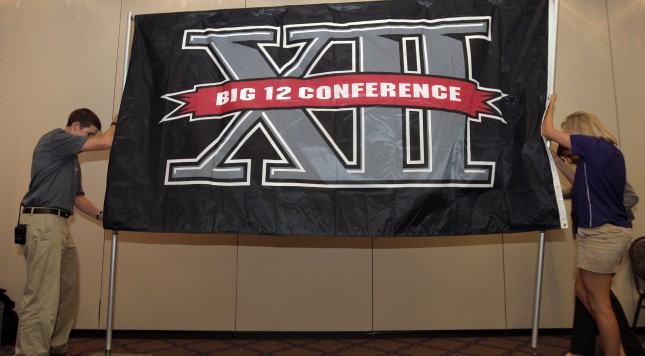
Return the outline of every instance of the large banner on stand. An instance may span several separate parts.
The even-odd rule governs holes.
[[[482,234],[545,230],[565,226],[555,178],[540,130],[548,89],[551,28],[548,0],[406,0],[135,15],[132,49],[116,135],[110,156],[104,227],[122,231],[338,236],[417,236]]]

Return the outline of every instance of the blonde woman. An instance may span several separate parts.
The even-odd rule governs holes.
[[[576,112],[566,117],[561,126],[562,130],[555,129],[553,122],[553,113],[557,95],[552,94],[542,126],[542,133],[545,138],[570,149],[574,155],[579,157],[572,194],[572,214],[578,225],[576,265],[578,269],[575,291],[577,296],[596,321],[604,353],[608,356],[621,355],[621,342],[619,329],[611,303],[610,296],[611,281],[630,245],[632,237],[631,225],[622,201],[626,180],[626,170],[624,158],[617,146],[617,141],[594,114],[583,112]]]

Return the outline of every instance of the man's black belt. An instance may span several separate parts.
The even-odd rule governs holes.
[[[22,213],[29,214],[51,214],[67,218],[70,216],[70,213],[64,210],[53,208],[30,207],[29,207],[25,207],[22,209]]]

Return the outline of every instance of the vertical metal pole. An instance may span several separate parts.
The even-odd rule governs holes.
[[[128,67],[129,56],[130,44],[131,30],[131,26],[133,21],[133,17],[132,12],[128,12],[128,21],[126,35],[126,40],[124,52],[123,80],[122,87],[123,89],[124,87],[126,82]]]
[[[116,261],[116,257],[118,238],[118,231],[112,231],[112,244],[110,266],[110,268],[108,298],[107,324],[106,333],[106,354],[109,355],[111,351],[112,337],[113,321],[114,291],[115,279]]]
[[[112,337],[113,326],[114,306],[114,290],[115,282],[116,260],[118,240],[118,231],[113,230],[112,235],[112,243],[109,280],[108,299],[107,321],[106,334],[106,346],[105,350],[107,355],[111,355]],[[127,75],[129,55],[131,31],[131,27],[133,20],[132,12],[128,12],[126,37],[124,55],[123,82],[122,89],[125,85]]]
[[[538,256],[538,264],[537,268],[536,281],[534,301],[534,309],[532,331],[531,347],[532,351],[532,355],[537,355],[537,345],[539,322],[541,299],[541,293],[543,273],[544,256],[545,240],[546,235],[545,231],[541,231],[540,236]]]

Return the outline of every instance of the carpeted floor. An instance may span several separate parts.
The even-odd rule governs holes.
[[[158,335],[153,337],[113,336],[111,346],[111,355],[145,355],[168,356],[211,355],[242,356],[253,355],[307,356],[358,355],[432,356],[437,355],[530,355],[536,351],[538,355],[563,355],[567,350],[570,336],[565,334],[557,335],[539,335],[537,349],[531,349],[531,335],[503,335],[465,336],[433,335],[425,337],[412,336],[408,337],[389,336],[385,337],[341,337],[307,336],[291,338],[283,337],[231,337],[197,338],[182,336],[178,338],[170,338],[163,335]],[[70,339],[70,355],[87,356],[106,355],[106,339],[102,337],[76,336]],[[1,346],[0,355],[13,355],[13,346]],[[639,334],[644,345],[645,335]],[[597,355],[601,355],[599,345]]]

